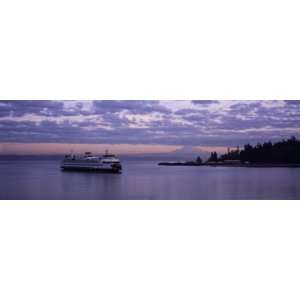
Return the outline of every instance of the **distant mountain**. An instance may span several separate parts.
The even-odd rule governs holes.
[[[209,157],[210,153],[204,151],[200,151],[189,146],[185,146],[181,148],[174,151],[169,152],[165,153],[154,153],[142,154],[126,155],[122,155],[118,156],[122,159],[135,160],[145,160],[164,161],[171,161],[192,160],[196,160],[197,156],[200,156],[202,160],[206,160]]]
[[[183,146],[183,147],[172,152],[169,153],[175,154],[180,156],[189,157],[195,158],[195,156],[201,156],[202,159],[206,159],[209,157],[210,153],[206,151],[195,149],[195,147],[191,146]]]

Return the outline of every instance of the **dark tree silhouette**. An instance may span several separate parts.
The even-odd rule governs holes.
[[[218,160],[218,156],[216,152],[211,152],[211,156],[209,157],[208,162],[217,162]]]
[[[198,156],[196,160],[197,165],[198,164],[202,164],[202,160],[200,156]]]
[[[229,149],[227,154],[225,154],[221,155],[219,159],[219,161],[230,160],[240,160],[240,151],[238,146],[236,150],[233,150],[229,151]]]
[[[284,163],[286,164],[291,163],[295,163],[300,164],[300,140],[298,140],[293,136],[288,139],[280,141],[275,143],[270,142],[258,143],[254,146],[248,144],[244,145],[244,149],[240,151],[238,146],[236,150],[228,149],[228,153],[222,155],[218,158],[217,152],[212,152],[207,162],[223,162],[227,160],[240,160],[241,162],[260,163]]]
[[[244,146],[244,149],[240,153],[239,158],[242,162],[263,163],[300,163],[300,141],[296,139],[293,135],[290,139],[274,143],[270,142],[266,142],[262,144],[258,143],[255,147],[248,144]]]

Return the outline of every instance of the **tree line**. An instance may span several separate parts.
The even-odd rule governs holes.
[[[288,139],[273,143],[272,142],[258,143],[254,146],[248,144],[244,145],[244,149],[240,151],[238,147],[236,150],[227,151],[229,152],[218,157],[217,152],[212,152],[207,162],[222,162],[226,160],[238,160],[242,162],[259,163],[300,163],[300,140],[297,140],[295,136],[293,136]]]

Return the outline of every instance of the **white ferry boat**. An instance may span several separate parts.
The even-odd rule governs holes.
[[[88,171],[106,172],[113,173],[121,173],[122,167],[120,161],[115,155],[111,154],[110,155],[107,151],[102,157],[98,156],[94,156],[91,152],[87,152],[82,156],[70,155],[66,155],[61,164],[61,169],[64,170]]]

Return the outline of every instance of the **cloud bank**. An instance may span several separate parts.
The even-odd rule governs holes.
[[[53,101],[49,100],[31,101],[0,101],[0,143],[49,143],[124,144],[136,144],[198,146],[234,146],[270,140],[277,140],[294,135],[300,138],[300,101],[215,101],[205,100],[183,101],[179,100],[169,101],[146,101],[140,100],[128,101]]]

